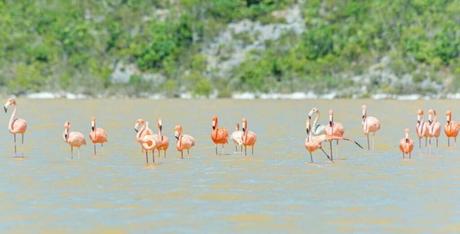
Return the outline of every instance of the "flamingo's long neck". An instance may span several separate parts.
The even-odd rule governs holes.
[[[136,137],[138,140],[138,141],[142,140],[141,137],[146,128],[146,126],[144,123],[141,128],[138,132]]]
[[[13,124],[16,119],[16,105],[13,105],[14,108],[12,113],[10,117],[9,124],[8,128],[9,128],[10,131],[13,131]]]
[[[320,114],[318,111],[317,113],[314,120],[312,128],[312,131],[314,127],[315,129],[319,120]]]
[[[181,130],[179,133],[179,148],[182,148],[182,139],[183,135]]]
[[[158,132],[158,134],[161,140],[162,141],[163,141],[162,128],[158,127],[159,134]]]

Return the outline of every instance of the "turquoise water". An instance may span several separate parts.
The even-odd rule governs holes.
[[[432,233],[436,232],[453,233],[460,231],[460,166],[459,147],[447,148],[445,137],[440,138],[440,149],[434,149],[431,157],[426,149],[415,149],[412,160],[402,160],[398,147],[399,139],[403,137],[403,128],[409,127],[413,140],[417,108],[436,107],[444,124],[444,110],[452,108],[454,119],[460,119],[460,109],[457,101],[372,101],[368,100],[306,101],[285,101],[181,100],[20,100],[18,102],[18,115],[28,121],[29,127],[24,146],[19,145],[18,150],[24,153],[24,158],[13,158],[12,138],[6,129],[10,112],[0,119],[3,132],[0,136],[0,219],[0,232],[94,232],[98,233],[127,232],[152,232],[175,233],[179,232],[214,233],[218,232],[239,233],[253,232],[276,233],[284,232],[337,233]],[[366,139],[361,135],[361,106],[364,102],[369,106],[369,114],[381,118],[383,128],[377,135],[375,153],[362,150],[346,142],[339,144],[336,163],[329,163],[319,152],[315,154],[315,164],[307,163],[307,155],[303,145],[305,137],[305,117],[309,109],[316,105],[322,112],[322,123],[326,122],[328,108],[335,109],[335,120],[344,124],[346,135],[364,144]],[[144,156],[135,141],[133,128],[135,119],[142,118],[154,122],[158,117],[162,117],[165,134],[173,141],[173,126],[178,123],[183,124],[184,132],[197,138],[197,146],[191,152],[191,158],[181,160],[172,143],[166,158],[161,158],[156,166],[146,165]],[[213,114],[219,115],[221,125],[231,130],[242,117],[248,118],[249,129],[259,134],[254,157],[244,157],[234,152],[234,146],[230,143],[224,150],[225,154],[216,156],[210,140],[211,118]],[[68,146],[62,140],[63,125],[66,120],[72,121],[72,130],[81,131],[87,136],[90,129],[90,117],[97,116],[98,126],[106,129],[109,135],[109,142],[97,156],[92,156],[92,144],[82,148],[80,158],[71,160]]]

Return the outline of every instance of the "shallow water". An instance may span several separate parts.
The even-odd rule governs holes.
[[[439,148],[430,156],[425,149],[415,149],[413,160],[402,160],[398,147],[399,140],[403,135],[403,128],[409,127],[413,138],[416,108],[436,107],[444,124],[444,110],[451,107],[454,114],[460,113],[458,101],[373,101],[369,100],[305,101],[290,101],[178,100],[18,100],[18,115],[28,121],[29,127],[24,144],[17,149],[25,154],[23,159],[13,158],[12,138],[6,129],[10,112],[0,119],[3,129],[0,139],[0,224],[0,232],[29,232],[34,229],[43,232],[190,232],[263,232],[268,233],[291,232],[415,233],[456,232],[460,231],[460,158],[458,154],[460,147],[447,149],[445,137],[441,138]],[[325,123],[327,110],[332,107],[336,112],[335,120],[346,125],[346,135],[364,143],[360,128],[361,107],[364,102],[369,105],[369,115],[380,117],[383,129],[377,135],[375,153],[362,150],[347,142],[339,143],[336,163],[329,163],[319,152],[315,154],[315,164],[307,163],[307,155],[304,148],[306,111],[315,105],[322,110],[322,122]],[[185,133],[196,136],[197,146],[191,152],[191,158],[181,159],[171,145],[166,159],[161,158],[157,166],[146,166],[144,157],[134,139],[133,122],[141,117],[152,122],[162,116],[165,132],[172,142],[175,123],[182,123]],[[254,157],[245,157],[234,153],[233,145],[226,146],[224,155],[216,156],[210,140],[211,117],[214,113],[219,115],[221,125],[233,130],[235,123],[245,116],[249,122],[249,128],[259,134]],[[92,144],[82,148],[80,158],[71,160],[69,149],[62,139],[63,123],[67,120],[72,121],[72,129],[84,132],[87,137],[90,129],[89,120],[92,115],[97,116],[98,126],[107,129],[110,141],[97,156],[92,156]]]

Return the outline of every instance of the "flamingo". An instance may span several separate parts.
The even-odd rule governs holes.
[[[322,147],[322,142],[327,140],[327,138],[325,134],[314,136],[311,127],[312,127],[310,122],[311,120],[312,119],[308,118],[306,124],[306,130],[307,136],[305,140],[305,147],[308,152],[309,152],[310,158],[311,163],[313,163],[313,158],[312,153],[318,149],[320,149],[325,155],[328,159],[332,161],[328,154],[326,153]]]
[[[152,151],[152,160],[154,164],[155,162],[155,156],[154,152],[156,147],[156,142],[153,136],[152,131],[149,127],[149,122],[145,121],[142,119],[137,119],[135,127],[134,125],[134,129],[137,133],[136,134],[137,143],[138,141],[142,148],[142,151],[146,152],[145,153],[145,161],[148,165],[149,161],[149,151]]]
[[[189,151],[196,143],[195,139],[191,136],[186,134],[183,134],[183,130],[181,125],[176,125],[174,134],[177,141],[176,145],[176,149],[180,152],[181,152],[181,157],[183,160],[183,151],[186,150],[187,150],[187,154],[189,154]]]
[[[441,125],[437,119],[437,114],[435,110],[431,109],[428,112],[429,131],[430,143],[431,146],[431,138],[435,138],[436,140],[436,147],[438,147],[438,140],[440,135],[441,129]]]
[[[147,127],[146,129],[145,125],[146,121],[142,119],[137,119],[135,123],[134,130],[136,133],[136,141],[140,144],[142,153],[144,150],[142,146],[142,139],[147,135],[153,135],[153,134],[152,130]]]
[[[243,144],[242,139],[243,135],[243,131],[240,130],[240,127],[239,123],[237,123],[235,129],[235,130],[231,135],[231,137],[235,145],[235,150],[238,151],[238,147],[240,147],[242,151],[242,144]]]
[[[156,141],[153,134],[148,134],[148,135],[140,136],[139,135],[142,147],[145,152],[146,162],[148,165],[148,152],[151,151],[152,153],[152,161],[154,165],[155,163],[154,150],[156,149],[157,145],[156,146]],[[149,124],[146,120],[144,128],[147,129],[149,129]]]
[[[27,129],[27,123],[24,119],[18,118],[16,116],[16,110],[17,112],[16,106],[16,102],[15,98],[9,98],[4,105],[4,110],[6,114],[9,106],[13,106],[13,111],[10,118],[8,125],[8,129],[11,134],[13,134],[14,142],[14,151],[15,157],[17,152],[16,139],[16,134],[21,134],[21,144],[25,143],[24,142],[24,135]]]
[[[331,139],[335,137],[336,138],[343,138],[344,133],[344,129],[342,124],[338,122],[335,122],[333,116],[335,115],[334,114],[333,110],[329,110],[329,124],[325,129],[325,133],[328,138],[330,147],[330,154],[332,161],[333,159],[332,145],[332,141]],[[338,139],[337,142],[338,144]]]
[[[371,132],[373,135],[373,149],[375,149],[375,133],[379,130],[381,126],[380,122],[376,117],[370,116],[367,115],[367,107],[366,105],[362,105],[362,118],[363,132],[366,136],[367,138],[368,150],[370,150],[369,135]]]
[[[153,136],[156,142],[156,148],[158,151],[159,156],[161,156],[161,151],[164,151],[164,156],[166,159],[166,152],[169,146],[169,142],[168,137],[163,135],[162,132],[163,125],[162,124],[162,120],[160,119],[158,119],[157,124],[158,132],[159,133]]]
[[[450,138],[454,138],[455,143],[456,142],[456,138],[459,132],[460,127],[460,123],[452,120],[452,113],[449,109],[446,113],[446,123],[444,127],[444,131],[448,141],[448,146],[450,146]]]
[[[405,136],[405,137],[400,140],[400,151],[402,152],[403,158],[404,159],[406,154],[408,154],[410,159],[411,157],[411,152],[413,151],[414,145],[413,140],[409,138],[409,130],[407,127],[405,130],[404,128]]]
[[[417,112],[417,118],[416,129],[416,133],[419,139],[419,148],[421,148],[421,142],[422,138],[425,138],[425,147],[427,144],[427,140],[429,136],[429,128],[428,124],[424,121],[424,116],[423,118],[424,113],[423,110],[419,109]]]
[[[311,120],[312,115],[315,114],[316,114],[315,118],[313,122],[312,128],[310,130],[314,136],[325,134],[325,130],[326,126],[324,125],[319,124],[318,121],[320,116],[320,112],[318,108],[314,107],[315,108],[312,108],[308,114],[308,120]]]
[[[107,135],[106,131],[102,128],[97,128],[96,125],[96,118],[94,117],[92,117],[91,122],[91,131],[89,135],[89,137],[93,144],[94,148],[94,155],[96,155],[96,144],[101,144],[101,147],[103,147],[103,144],[107,142]]]
[[[211,138],[213,142],[216,146],[216,156],[218,151],[218,146],[219,144],[222,145],[222,148],[225,146],[223,145],[228,143],[228,133],[227,129],[223,128],[218,128],[218,117],[214,115],[212,119],[212,127]]]
[[[247,121],[244,117],[242,120],[242,125],[243,135],[242,140],[245,152],[245,157],[247,154],[247,147],[251,146],[252,156],[254,153],[254,146],[256,142],[256,135],[254,132],[250,131],[249,132]]]
[[[77,148],[78,156],[79,158],[80,156],[80,150],[79,150],[82,145],[86,145],[86,141],[83,134],[80,132],[75,132],[77,131],[70,132],[71,125],[69,121],[67,121],[64,123],[64,127],[63,138],[66,143],[69,144],[71,151],[71,157],[73,160],[73,148]]]

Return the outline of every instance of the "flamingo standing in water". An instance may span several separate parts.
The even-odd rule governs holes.
[[[402,152],[403,158],[404,160],[406,154],[407,155],[411,158],[411,152],[413,151],[414,145],[413,140],[409,138],[409,129],[407,128],[403,131],[405,131],[405,137],[400,140],[400,151]]]
[[[64,125],[64,127],[63,138],[66,143],[69,144],[71,152],[71,157],[73,160],[73,148],[77,148],[78,155],[78,159],[80,156],[80,150],[79,150],[82,145],[86,145],[86,141],[83,134],[80,132],[78,132],[74,131],[70,132],[71,125],[69,121],[66,121]]]
[[[212,121],[212,127],[211,138],[213,142],[216,146],[216,156],[218,153],[218,146],[219,144],[222,145],[222,148],[225,146],[223,145],[228,143],[228,133],[227,129],[218,127],[218,118],[217,116],[213,116]]]
[[[148,122],[142,119],[138,119],[135,124],[134,129],[136,133],[136,139],[139,144],[140,144],[142,152],[146,152],[146,163],[148,163],[148,151],[152,151],[153,159],[153,163],[154,161],[154,151],[150,148],[152,147],[156,147],[156,142],[151,143],[152,138],[154,142],[153,135],[152,137],[153,133],[150,127],[149,129]]]
[[[308,114],[308,121],[310,121],[312,117],[313,114],[316,114],[315,118],[311,127],[310,130],[311,131],[313,136],[317,136],[320,135],[325,134],[325,130],[326,126],[318,123],[320,115],[320,112],[318,108],[314,107],[315,108],[312,108]]]
[[[94,117],[92,117],[91,122],[91,131],[89,135],[89,137],[93,144],[94,148],[94,155],[96,155],[96,144],[101,144],[101,147],[103,147],[103,144],[107,142],[107,135],[106,131],[102,128],[97,128],[96,125],[96,118]]]
[[[368,150],[370,150],[369,134],[372,133],[373,135],[373,141],[372,139],[373,144],[373,148],[375,151],[375,133],[379,130],[381,126],[380,122],[376,117],[370,116],[367,115],[367,107],[366,105],[362,105],[362,118],[363,132],[366,136],[367,138]]]
[[[332,161],[333,159],[332,142],[332,138],[343,138],[344,133],[344,129],[342,124],[334,121],[334,114],[333,110],[329,110],[329,125],[327,125],[325,129],[325,133],[328,138],[329,143],[330,147],[330,155]],[[337,142],[338,144],[338,139]]]
[[[146,122],[146,121],[142,119],[138,119],[135,123],[134,130],[136,133],[136,141],[140,144],[142,153],[144,150],[144,149],[142,145],[142,141],[144,137],[144,136],[149,135],[153,135],[153,134],[152,130],[145,126]]]
[[[16,116],[16,110],[17,112],[16,105],[16,100],[13,98],[9,98],[4,105],[4,110],[6,114],[9,106],[13,106],[13,111],[10,118],[8,125],[8,129],[11,134],[13,134],[14,142],[14,151],[15,157],[17,152],[16,139],[16,134],[21,134],[21,144],[25,143],[24,142],[24,135],[27,129],[27,123],[24,119],[18,118]]]
[[[235,145],[235,149],[237,153],[238,149],[239,146],[242,152],[242,146],[243,142],[242,139],[243,135],[243,131],[240,130],[240,126],[239,123],[237,123],[235,129],[235,130],[231,135],[231,137]]]
[[[416,133],[419,139],[419,148],[421,148],[421,144],[422,138],[425,138],[425,146],[427,146],[427,140],[429,136],[429,128],[428,124],[424,121],[424,114],[423,110],[419,109],[417,112],[416,132]]]
[[[242,140],[244,148],[245,154],[246,157],[247,153],[247,147],[251,147],[252,155],[254,154],[254,146],[256,142],[256,135],[254,132],[250,131],[249,132],[247,121],[244,117],[242,120],[242,127],[243,133]]]
[[[189,151],[196,143],[195,139],[191,136],[186,134],[183,134],[183,130],[181,125],[176,125],[174,134],[177,141],[176,145],[176,149],[180,152],[181,152],[181,157],[183,160],[183,151],[186,150],[187,150],[187,154],[189,155]]]
[[[434,138],[436,139],[436,147],[438,147],[438,140],[440,135],[441,129],[441,125],[437,119],[437,114],[435,110],[431,109],[428,112],[429,133],[430,140],[429,141],[431,146],[431,139]]]
[[[456,142],[456,138],[459,132],[460,127],[460,123],[457,122],[452,120],[452,113],[449,109],[446,113],[446,123],[444,127],[444,131],[448,141],[448,146],[450,146],[450,138],[454,138],[455,143]]]
[[[332,161],[328,154],[326,153],[322,147],[322,142],[327,140],[327,138],[325,134],[318,135],[316,136],[313,135],[313,130],[311,124],[311,120],[310,115],[306,123],[306,130],[307,136],[305,142],[305,147],[308,152],[309,152],[310,158],[311,163],[313,163],[313,158],[312,153],[318,149],[319,149],[325,154],[328,159]]]
[[[159,156],[161,156],[161,151],[164,151],[164,156],[166,159],[166,152],[169,146],[169,141],[168,137],[164,136],[162,132],[163,125],[162,124],[162,120],[160,119],[159,118],[157,122],[158,134],[154,135],[154,138],[156,142],[156,148],[158,151]]]

